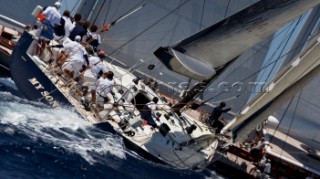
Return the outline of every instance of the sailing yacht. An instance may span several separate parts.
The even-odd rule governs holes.
[[[153,86],[148,85],[131,73],[134,69],[134,66],[129,69],[125,69],[105,61],[103,62],[114,74],[113,95],[109,97],[109,102],[104,105],[102,111],[93,106],[89,107],[84,106],[80,99],[81,93],[81,83],[71,83],[62,75],[57,72],[54,67],[49,64],[50,59],[55,59],[60,52],[60,48],[52,48],[52,55],[46,47],[41,55],[36,53],[37,39],[31,31],[24,31],[12,53],[10,63],[10,68],[11,76],[21,93],[29,100],[42,102],[53,107],[70,107],[83,118],[91,123],[95,126],[103,130],[117,134],[123,137],[124,141],[127,146],[148,159],[167,164],[177,168],[186,169],[202,170],[212,162],[217,144],[214,134],[205,125],[186,114],[178,115],[171,108],[160,94],[155,92]],[[160,110],[152,111],[152,116],[157,126],[151,125],[142,118],[142,112],[147,109],[143,107],[156,98],[160,99],[156,104]],[[58,45],[58,41],[52,40],[50,43],[51,47]]]
[[[262,40],[268,38],[279,28],[318,4],[320,1],[301,1],[297,0],[283,1],[261,1],[255,4],[256,1],[247,1],[236,9],[231,2],[225,2],[227,7],[216,20],[217,24],[207,27],[202,23],[213,24],[208,18],[213,18],[194,11],[190,11],[190,7],[206,8],[209,2],[204,1],[202,5],[198,2],[186,0],[182,2],[172,1],[165,3],[132,1],[125,3],[107,4],[103,1],[84,3],[80,6],[81,12],[84,12],[91,21],[103,25],[106,20],[119,16],[120,11],[129,11],[132,7],[136,8],[146,3],[143,8],[117,25],[106,34],[102,46],[106,48],[110,55],[129,66],[146,54],[150,55],[150,49],[156,50],[159,46],[163,46],[154,53],[170,70],[178,72],[181,76],[166,71],[164,75],[152,72],[144,75],[153,75],[167,84],[171,79],[186,80],[190,78],[205,82],[204,88],[208,89],[210,84],[229,77],[237,68],[243,71],[232,75],[242,78],[248,76],[254,78],[260,77],[257,72],[263,67],[264,63],[261,59],[268,55],[268,51],[253,49],[260,47],[264,49],[270,48],[274,45]],[[245,138],[248,132],[264,121],[272,113],[268,113],[260,120],[255,120],[256,111],[263,111],[274,104],[270,97],[270,104],[266,101],[257,107],[252,100],[256,101],[258,97],[254,97],[249,92],[239,97],[229,98],[238,101],[232,117],[237,116],[223,131],[222,135],[231,135],[236,140]],[[30,84],[30,81],[20,82],[21,90],[33,100],[47,98],[50,104],[56,104],[61,101],[68,103],[68,99],[52,99],[52,95],[60,91],[53,88],[52,81],[38,83],[38,79],[33,83],[37,86],[46,84],[49,91],[41,91],[46,97],[40,95],[34,98],[32,93],[25,88],[36,87]],[[200,89],[201,93],[192,93],[175,107],[183,108],[185,103],[194,100],[200,95],[207,103],[211,100],[219,101],[227,98],[221,94],[218,99],[211,96],[205,98],[208,93]],[[200,23],[190,23],[194,31],[188,32],[189,28],[181,28],[180,25],[189,21],[194,22],[194,15],[207,18],[200,18]],[[153,32],[159,32],[157,37],[167,40],[166,43],[156,41],[154,45],[147,42],[154,37]],[[251,54],[255,54],[259,51],[260,57],[251,58],[245,69],[243,64],[249,61],[250,53],[243,54],[251,46]],[[172,24],[178,29],[173,33],[159,33],[165,28]],[[35,68],[30,65],[24,65],[28,67],[15,74],[18,79],[27,74],[23,71]],[[14,58],[29,62],[29,57],[16,55]],[[240,112],[247,115],[249,119],[238,120]],[[291,67],[300,66],[300,60],[295,60],[295,63],[290,63]],[[317,173],[319,169],[304,167],[304,169]],[[46,65],[37,60],[43,70],[41,73],[47,69]],[[281,161],[289,160],[281,155],[275,154]],[[273,90],[272,85],[268,85],[270,92],[278,91],[279,94],[282,90]],[[147,12],[154,12],[155,16],[146,16]],[[294,163],[298,166],[305,165],[302,161]],[[224,141],[220,141],[219,147],[224,147]],[[308,74],[305,78],[301,78],[302,81],[308,81]],[[318,141],[317,133],[312,141]],[[214,140],[212,148],[216,148],[217,144]],[[291,82],[299,82],[294,77]],[[184,36],[192,35],[183,41]],[[23,53],[29,49],[21,48]],[[143,58],[151,61],[150,56]],[[214,7],[220,9],[211,4],[208,8]],[[192,34],[200,29],[200,33]],[[24,36],[31,40],[28,34]],[[97,8],[99,11],[90,11]],[[127,27],[132,27],[129,32]],[[313,48],[312,44],[307,49]],[[297,55],[295,53],[290,60]],[[186,11],[188,15],[182,14]],[[141,52],[141,48],[146,51]],[[160,71],[165,71],[163,67]],[[167,78],[170,74],[172,78]],[[284,66],[288,63],[283,62]],[[252,102],[247,104],[248,100]],[[110,9],[105,11],[102,9]],[[115,41],[117,43],[109,43]],[[287,92],[283,92],[277,96]],[[195,122],[201,126],[202,124]]]

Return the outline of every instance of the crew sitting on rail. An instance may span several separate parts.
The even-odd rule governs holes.
[[[68,39],[65,40],[63,44],[63,49],[61,52],[62,55],[59,55],[58,58],[62,57],[67,59],[63,62],[62,60],[58,59],[57,60],[58,63],[63,63],[62,68],[63,71],[68,80],[74,79],[79,76],[80,73],[84,70],[85,70],[86,65],[89,65],[89,62],[87,52],[83,46],[79,43],[82,37],[78,36],[74,39],[76,39],[76,41],[72,41]]]
[[[98,111],[102,111],[104,108],[104,103],[108,101],[114,102],[114,98],[113,97],[115,93],[113,91],[112,92],[114,83],[113,79],[114,73],[111,71],[106,72],[108,73],[103,73],[102,78],[100,78],[97,82],[97,86],[96,90],[97,100],[96,99],[97,109]],[[112,98],[111,96],[112,94]]]
[[[140,110],[141,117],[142,119],[147,121],[147,124],[155,128],[157,128],[158,127],[152,116],[152,112],[154,112],[158,109],[157,104],[159,100],[157,97],[154,97],[151,102],[148,103],[144,105],[141,111]]]
[[[104,64],[103,61],[105,57],[105,52],[103,51],[99,51],[98,56],[99,57],[93,56],[89,57],[89,65],[83,73],[83,75],[80,75],[82,79],[82,84],[83,94],[82,101],[84,102],[88,101],[86,99],[89,90],[91,93],[91,104],[95,104],[96,98],[96,85],[97,81],[103,74],[108,72],[107,68]]]

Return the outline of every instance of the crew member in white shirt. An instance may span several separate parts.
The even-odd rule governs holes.
[[[97,106],[97,109],[100,111],[104,109],[104,103],[109,100],[112,102],[110,103],[115,102],[111,100],[114,100],[112,96],[114,95],[114,92],[112,91],[114,84],[113,77],[114,75],[112,71],[108,71],[108,72],[103,74],[102,78],[99,79],[97,83],[97,87],[96,92],[97,98],[96,102]]]
[[[64,41],[63,45],[64,49],[61,53],[67,56],[68,57],[62,66],[62,69],[68,80],[74,79],[79,76],[79,75],[86,67],[89,63],[87,52],[83,46],[79,43],[81,39],[81,37],[80,36],[76,36],[76,41],[72,41],[68,38]]]
[[[41,13],[46,17],[44,22],[41,23],[43,24],[42,26],[38,42],[40,47],[40,48],[37,49],[38,53],[39,56],[41,57],[43,53],[45,48],[53,55],[53,54],[50,48],[48,48],[48,46],[49,42],[53,39],[55,35],[55,31],[54,27],[60,26],[61,19],[61,15],[58,10],[61,6],[61,2],[57,2],[53,5],[55,6],[49,6]]]
[[[69,37],[70,33],[73,29],[75,25],[73,23],[71,19],[70,12],[69,10],[65,10],[62,17],[65,21],[64,30],[65,30],[65,34],[63,38],[63,40],[64,40]]]
[[[94,50],[95,51],[97,51],[97,47],[101,44],[101,37],[99,33],[97,33],[98,27],[94,24],[93,24],[90,26],[90,30],[87,35],[86,35],[82,38],[82,42],[84,42],[85,44],[85,42],[90,44]]]
[[[92,55],[89,59],[89,66],[83,73],[83,81],[82,86],[83,92],[83,96],[82,100],[86,102],[85,98],[87,95],[89,90],[91,93],[91,100],[92,104],[94,104],[96,100],[96,85],[97,81],[102,75],[104,73],[108,72],[107,68],[103,62],[103,61],[105,57],[105,52],[103,51],[99,51],[98,56],[99,57],[93,56]]]
[[[52,26],[53,28],[56,25],[60,25],[61,15],[59,11],[60,7],[61,7],[61,3],[59,2],[57,2],[53,5],[55,6],[48,6],[43,12],[44,16],[45,14],[46,20],[48,20]]]

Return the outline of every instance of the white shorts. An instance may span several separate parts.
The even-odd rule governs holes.
[[[80,61],[74,60],[70,60],[72,61],[67,61],[63,64],[62,69],[62,70],[66,70],[65,69],[72,72],[76,72],[74,73],[74,77],[75,77],[79,76],[80,72],[79,72],[82,68],[82,67],[84,64],[85,63]]]
[[[90,91],[91,90],[95,90],[96,88],[96,84],[97,80],[94,76],[90,75],[87,75],[87,73],[84,73],[82,86],[88,87]]]
[[[109,93],[108,92],[107,97],[104,97],[100,95],[97,93],[96,96],[97,96],[96,99],[96,103],[98,106],[99,107],[103,107],[105,102],[108,101],[111,103],[115,103],[114,102],[113,96]]]

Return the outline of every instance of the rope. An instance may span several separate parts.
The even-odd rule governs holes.
[[[281,148],[283,149],[283,150],[282,150],[280,155],[282,156],[283,151],[284,151],[284,148],[287,143],[287,139],[291,129],[293,123],[296,115],[296,111],[299,104],[300,99],[302,92],[300,91],[298,98],[298,100],[295,107],[293,114],[293,118],[290,123],[288,131],[287,131],[285,139],[283,144]],[[295,97],[291,98],[294,99],[294,98]]]
[[[109,6],[107,8],[106,12],[107,12],[105,16],[105,18],[103,22],[103,24],[105,24],[108,16],[109,12],[112,2],[112,0],[110,0]]]
[[[106,1],[107,0],[104,0],[101,6],[100,5],[100,10],[99,8],[98,13],[93,22],[94,25],[96,21],[104,5]]]
[[[228,9],[229,9],[230,1],[231,0],[228,0],[228,3],[225,11],[224,18],[226,18]]]
[[[139,33],[135,36],[129,40],[125,43],[123,44],[119,47],[110,53],[110,55],[111,55],[116,52],[123,47],[143,34],[150,29],[160,22],[167,17],[173,13],[175,13],[173,12],[180,8],[188,2],[191,0],[186,0],[185,2],[180,5],[164,16],[157,21],[152,24],[147,28],[141,32]]]
[[[200,18],[199,29],[200,31],[202,28],[203,16],[204,16],[205,2],[207,0],[203,0],[203,4],[201,16]]]

